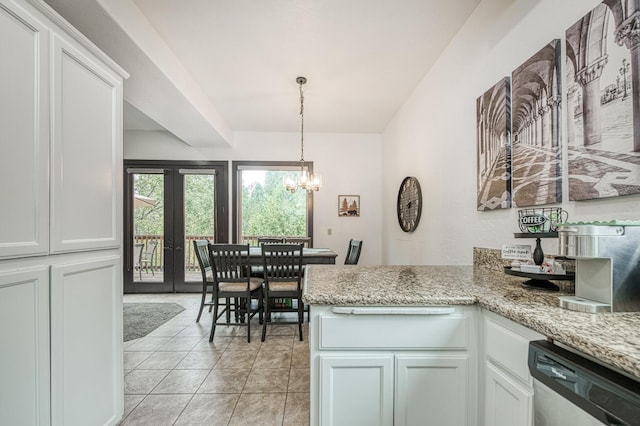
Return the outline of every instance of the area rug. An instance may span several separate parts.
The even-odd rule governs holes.
[[[171,319],[184,310],[184,307],[175,303],[123,303],[123,322],[124,342],[143,337]]]

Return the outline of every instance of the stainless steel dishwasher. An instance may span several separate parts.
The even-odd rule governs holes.
[[[529,369],[534,379],[534,412],[535,426],[562,426],[621,425],[640,426],[640,382],[623,375],[549,342],[541,340],[530,342],[528,362]]]

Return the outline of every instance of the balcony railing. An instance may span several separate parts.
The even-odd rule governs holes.
[[[155,271],[159,271],[164,270],[164,235],[136,235],[134,238],[134,243],[144,243],[143,251],[146,251],[148,241],[157,241],[158,244],[153,254],[153,260],[152,264]],[[193,240],[207,240],[214,242],[214,236],[208,235],[191,235],[185,237],[185,244],[184,248],[185,258],[185,271],[199,271],[199,267],[193,245]],[[310,246],[310,238],[298,236],[247,236],[241,236],[242,243],[254,246],[258,246],[258,238],[284,238],[285,242],[289,243],[304,244],[306,248]]]

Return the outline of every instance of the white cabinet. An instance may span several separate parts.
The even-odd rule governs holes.
[[[310,310],[312,314],[310,335],[311,357],[311,425],[333,426],[342,425],[444,425],[459,426],[476,424],[476,406],[475,331],[476,307],[334,307],[313,305]]]
[[[0,142],[0,197],[2,204],[0,217],[0,425],[116,425],[122,415],[122,274],[120,270],[122,224],[122,86],[127,74],[41,0],[0,0]]]
[[[371,355],[364,354],[348,356],[319,356],[321,383],[320,391],[321,411],[321,425],[346,426],[366,425],[371,426],[382,426],[392,424],[393,418],[393,384],[394,358],[392,354],[380,355]]]
[[[2,227],[0,234],[0,258],[16,257],[47,254],[49,249],[49,190],[48,186],[49,134],[49,30],[41,21],[15,3],[2,0],[0,4],[0,57],[2,61],[0,68],[0,180],[0,198],[2,205],[0,216]]]
[[[122,274],[119,255],[105,258],[97,258],[76,263],[53,266],[51,272],[51,363],[52,425],[72,426],[116,424],[123,410],[122,357],[121,347],[122,337],[122,310],[113,308],[121,306],[122,290],[120,278]]]
[[[488,311],[482,310],[482,325],[483,347],[482,356],[484,380],[484,400],[479,402],[483,405],[485,426],[498,426],[502,425],[517,426],[533,426],[533,393],[532,380],[527,367],[529,341],[534,340],[544,339],[544,336],[521,325]]]
[[[49,384],[49,270],[45,267],[34,267],[0,273],[0,424],[16,426],[41,426],[48,425],[50,421]]]
[[[529,387],[514,379],[502,369],[496,366],[491,361],[486,361],[485,366],[485,425],[498,426],[532,426],[532,408],[533,390]]]
[[[120,207],[122,147],[122,79],[94,58],[90,53],[73,41],[54,34],[53,38],[52,117],[51,208],[51,253],[119,247],[121,239],[120,224],[122,215]]]

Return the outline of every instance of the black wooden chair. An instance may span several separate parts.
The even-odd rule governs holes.
[[[250,320],[258,313],[262,325],[264,308],[263,301],[263,278],[250,277],[249,245],[231,244],[209,244],[208,247],[213,279],[213,321],[209,341],[213,341],[216,325],[242,325],[247,327],[247,341],[250,342],[251,337]],[[225,299],[225,306],[221,312],[219,309],[219,299]],[[226,312],[226,322],[218,324],[218,319]],[[258,299],[256,308],[252,308],[251,299]],[[231,311],[235,312],[236,323],[231,322]]]
[[[265,341],[267,325],[292,324],[298,324],[300,342],[303,340],[302,325],[304,318],[304,305],[302,299],[302,264],[303,244],[265,244],[261,246],[264,272],[265,300],[265,319],[263,324],[261,341]],[[272,312],[297,312],[297,321],[280,321],[276,322],[272,321]],[[276,299],[281,300],[291,299],[297,301],[297,307],[275,306]]]
[[[209,311],[210,313],[214,305],[213,294],[213,287],[214,283],[208,248],[209,240],[193,240],[194,251],[202,274],[202,295],[200,307],[196,322],[199,322],[202,313],[205,306],[209,306]],[[210,290],[212,295],[210,302],[205,301]]]
[[[357,265],[360,255],[362,247],[362,241],[358,240],[351,239],[349,243],[348,251],[347,252],[344,263],[346,265]]]

